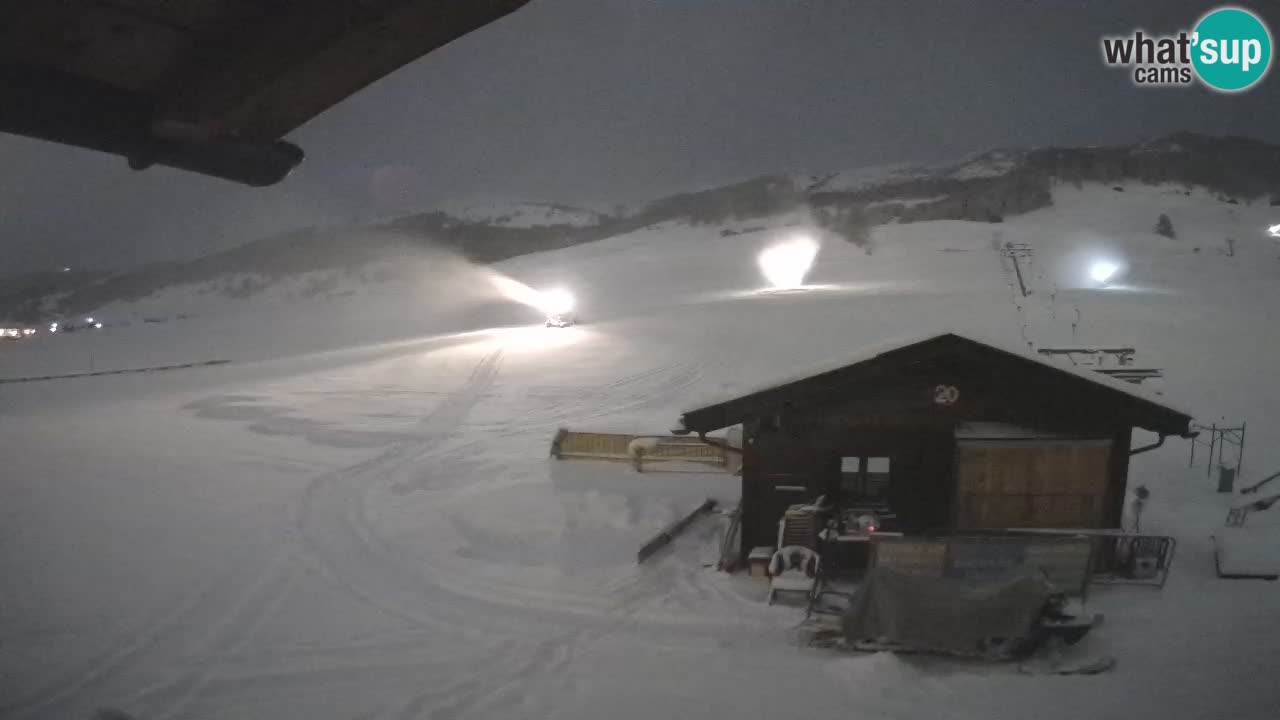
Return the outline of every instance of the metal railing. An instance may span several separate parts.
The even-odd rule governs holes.
[[[1108,584],[1127,584],[1163,587],[1167,579],[1176,551],[1176,540],[1171,536],[1152,535],[1105,529],[1059,529],[1017,528],[1010,532],[1025,534],[1069,536],[1083,536],[1091,539],[1093,546],[1090,569],[1092,582]]]

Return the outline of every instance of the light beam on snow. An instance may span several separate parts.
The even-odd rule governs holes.
[[[541,327],[526,327],[496,329],[491,335],[488,346],[510,353],[521,354],[534,354],[554,351],[583,342],[589,335],[581,328],[571,327],[555,332],[547,332]]]
[[[600,337],[597,333],[577,327],[564,328],[555,332],[548,332],[539,326],[517,326],[486,329],[452,336],[473,338],[470,342],[457,346],[456,350],[464,352],[477,352],[486,353],[498,350],[515,355],[535,355],[555,352],[564,348],[588,342]]]
[[[1116,263],[1108,260],[1098,260],[1093,262],[1089,269],[1089,276],[1094,281],[1101,284],[1106,284],[1114,278],[1120,270],[1120,266]]]
[[[494,275],[491,279],[492,284],[501,295],[509,300],[535,308],[540,308],[540,299],[538,291],[523,283],[503,275]]]
[[[496,275],[490,278],[496,290],[506,298],[538,310],[545,315],[572,312],[575,305],[575,297],[566,288],[555,288],[539,291],[515,279],[502,275]]]
[[[810,237],[803,235],[797,235],[787,240],[770,246],[762,251],[758,257],[758,264],[766,280],[776,289],[789,289],[801,287],[816,258],[819,248],[818,243]]]
[[[1268,232],[1271,237],[1276,238],[1280,238],[1280,224],[1268,226]]]

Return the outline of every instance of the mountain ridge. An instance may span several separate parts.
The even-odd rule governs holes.
[[[882,224],[950,220],[995,223],[1051,205],[1053,183],[1119,183],[1168,184],[1209,189],[1228,204],[1261,200],[1280,205],[1280,147],[1247,138],[1181,133],[1137,144],[1065,148],[993,149],[954,162],[928,166],[903,164],[816,174],[767,174],[714,187],[660,197],[632,211],[601,212],[568,204],[521,201],[452,205],[363,225],[302,228],[249,242],[229,250],[188,261],[159,263],[119,272],[40,273],[15,279],[0,293],[0,319],[31,323],[90,312],[109,303],[136,300],[171,286],[207,283],[230,297],[250,297],[285,278],[315,271],[348,272],[403,253],[442,249],[483,265],[522,255],[592,242],[667,222],[701,226],[752,220],[807,210],[816,226],[866,248],[871,228]]]

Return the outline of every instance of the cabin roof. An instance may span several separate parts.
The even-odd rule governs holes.
[[[777,381],[760,389],[714,402],[682,413],[675,433],[710,432],[741,423],[751,418],[771,415],[785,408],[821,407],[856,397],[875,372],[888,365],[905,364],[927,358],[961,354],[1024,363],[1031,370],[1051,369],[1066,384],[1077,383],[1101,390],[1104,398],[1116,407],[1114,416],[1122,417],[1136,426],[1162,434],[1184,436],[1189,434],[1192,414],[1176,407],[1149,389],[1082,368],[1060,364],[1049,358],[984,339],[980,340],[949,331],[869,347],[851,358],[845,358],[839,366],[811,370],[799,377]]]

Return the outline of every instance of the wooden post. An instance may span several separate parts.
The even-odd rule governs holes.
[[[1245,442],[1245,434],[1247,426],[1247,421],[1243,421],[1240,430],[1240,439],[1236,469],[1236,475],[1240,476],[1242,467],[1244,446]]]
[[[700,515],[710,512],[716,507],[717,503],[714,499],[708,499],[688,515],[665,528],[641,547],[637,554],[637,563],[642,563],[660,549],[670,543],[674,537],[684,530]]]
[[[568,434],[567,428],[559,428],[552,440],[550,452],[550,456],[558,460],[562,458],[562,443]]]
[[[1020,264],[1018,260],[1018,256],[1014,255],[1012,258],[1016,276],[1022,294],[1025,298],[1028,294],[1027,289],[1021,271]]]
[[[1209,455],[1206,472],[1206,477],[1211,479],[1213,464],[1214,466],[1214,452],[1216,447],[1218,446],[1217,441],[1218,432],[1215,421],[1211,426]]]
[[[1188,468],[1194,467],[1194,463],[1195,451],[1198,441],[1197,437],[1190,437],[1190,455]]]

